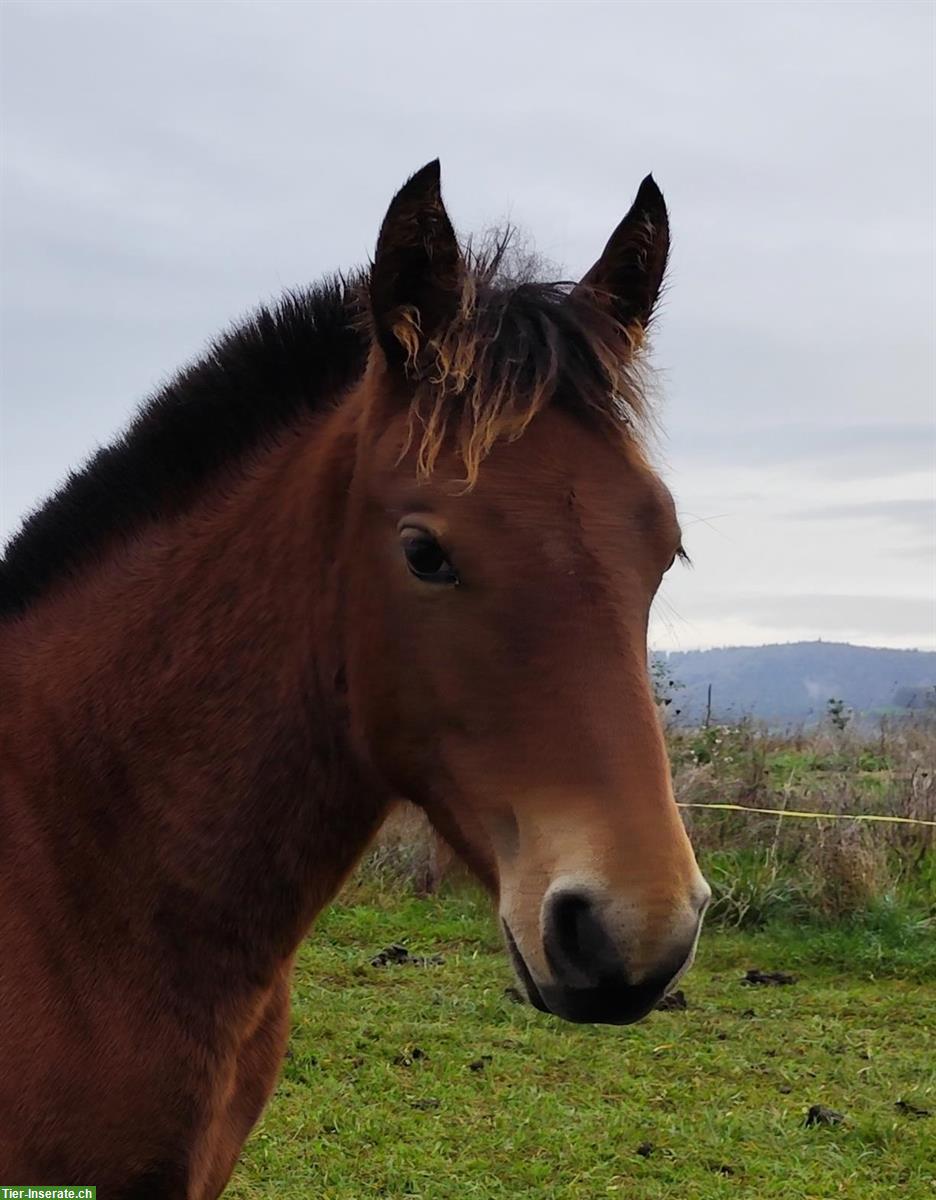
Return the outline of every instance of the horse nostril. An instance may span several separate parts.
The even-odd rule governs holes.
[[[579,892],[559,892],[548,899],[544,923],[544,949],[551,968],[557,977],[577,986],[588,986],[601,976],[603,967],[615,962],[617,958],[612,940],[606,931],[589,897]]]

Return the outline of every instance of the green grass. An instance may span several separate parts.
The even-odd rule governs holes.
[[[227,1194],[234,1199],[359,1200],[370,1197],[421,1197],[425,1200],[594,1200],[604,1196],[631,1200],[713,1200],[724,1197],[846,1198],[929,1197],[936,1182],[936,1116],[915,1119],[894,1108],[900,1098],[936,1112],[932,1019],[936,974],[929,930],[897,914],[860,927],[772,926],[756,933],[716,931],[703,938],[699,961],[684,983],[689,1010],[653,1014],[645,1023],[621,1029],[567,1025],[504,997],[511,979],[486,902],[469,891],[425,901],[358,892],[359,903],[335,906],[321,921],[301,954],[296,976],[290,1053],[275,1098],[249,1144]],[[368,960],[384,946],[401,940],[416,953],[443,953],[442,966],[371,968]],[[766,989],[741,986],[744,970],[754,967],[795,971],[796,985]],[[804,1128],[805,1112],[818,1103],[846,1114],[841,1126]],[[642,1142],[653,1146],[647,1157],[636,1153]]]

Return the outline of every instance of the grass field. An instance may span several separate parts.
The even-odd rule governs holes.
[[[234,1200],[393,1197],[457,1200],[497,1198],[683,1200],[736,1197],[832,1198],[931,1197],[936,1187],[936,1056],[932,1027],[936,986],[936,951],[931,927],[897,911],[849,925],[770,925],[757,931],[714,929],[703,938],[698,963],[684,982],[687,1010],[655,1013],[638,1026],[623,1028],[568,1026],[504,995],[512,979],[485,899],[465,889],[426,900],[358,888],[325,915],[302,952],[296,977],[290,1051],[275,1098],[247,1147],[228,1193]],[[442,954],[442,965],[372,967],[369,959],[395,941],[406,943],[414,954]],[[739,982],[749,967],[796,973],[791,986],[749,987]],[[817,1103],[845,1115],[841,1124],[805,1126],[806,1111]],[[926,1117],[896,1106],[901,1100],[933,1114]]]

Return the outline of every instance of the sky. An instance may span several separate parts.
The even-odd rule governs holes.
[[[672,268],[652,347],[661,434],[656,459],[676,497],[693,566],[670,572],[655,607],[650,640],[659,649],[817,639],[936,649],[936,9],[929,3],[515,3],[139,2],[100,3],[5,0],[0,9],[0,526],[5,537],[93,448],[110,440],[145,398],[221,329],[279,291],[368,260],[390,196],[414,169],[440,155],[446,204],[462,235],[510,219],[568,279],[584,274],[650,170],[665,192],[673,231]]]

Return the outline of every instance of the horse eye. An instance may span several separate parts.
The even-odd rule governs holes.
[[[436,584],[455,584],[459,582],[457,573],[440,545],[432,535],[423,530],[410,529],[403,532],[402,545],[410,572],[421,581]]]

